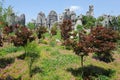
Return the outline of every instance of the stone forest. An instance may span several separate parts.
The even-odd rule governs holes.
[[[7,7],[9,8],[3,13],[0,8],[0,80],[120,80],[120,15],[117,16],[105,14],[98,17],[94,17],[94,5],[89,5],[86,14],[81,14],[81,12],[78,16],[75,12],[70,10],[69,8],[64,10],[61,14],[57,13],[55,10],[51,10],[48,15],[45,15],[44,11],[40,11],[39,13],[35,13],[37,14],[36,18],[31,20],[30,22],[26,23],[26,14],[17,15],[12,9],[11,7]]]

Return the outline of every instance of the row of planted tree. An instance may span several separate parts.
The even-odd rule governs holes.
[[[101,58],[105,59],[105,57],[108,58],[112,57],[111,56],[110,51],[114,49],[115,49],[117,40],[119,40],[119,32],[111,29],[112,28],[107,28],[100,26],[94,27],[90,29],[90,32],[84,31],[86,30],[81,27],[83,26],[78,25],[77,31],[73,31],[72,28],[72,24],[70,20],[64,20],[62,24],[58,25],[60,26],[61,33],[61,37],[63,40],[63,45],[68,46],[66,47],[71,47],[75,52],[77,54],[81,55],[81,52],[84,55],[86,55],[91,52],[95,52]],[[0,43],[1,47],[3,45],[3,41],[8,41],[14,43],[15,46],[25,46],[29,40],[29,42],[34,41],[36,37],[32,34],[36,33],[38,38],[38,39],[42,38],[44,33],[48,32],[47,29],[47,28],[40,26],[42,27],[39,27],[35,30],[30,30],[30,29],[26,27],[14,26],[16,27],[9,26],[5,26],[3,29],[3,36],[4,37],[0,36]],[[55,25],[52,29],[51,27],[51,34],[52,36],[57,34],[57,28]],[[77,34],[79,34],[79,40],[77,40]],[[10,35],[11,33],[13,34],[12,36]],[[73,37],[72,39],[70,38],[71,36]]]
[[[83,57],[88,55],[94,53],[98,56],[96,58],[105,62],[109,62],[113,61],[112,55],[111,51],[115,49],[117,45],[117,42],[120,38],[119,32],[111,29],[112,28],[107,28],[100,26],[94,27],[90,29],[90,31],[85,30],[87,29],[82,28],[82,26],[78,25],[77,31],[73,31],[72,26],[72,24],[70,20],[64,20],[62,24],[58,25],[60,26],[61,37],[61,41],[62,45],[66,46],[67,49],[71,49],[79,56],[81,56],[81,65],[83,68]],[[4,42],[6,42],[13,43],[15,47],[22,46],[23,46],[25,50],[25,54],[26,54],[26,50],[25,48],[27,44],[28,43],[34,41],[36,39],[40,39],[44,37],[43,34],[47,32],[48,32],[46,28],[41,26],[41,27],[36,28],[35,30],[31,30],[27,27],[17,26],[14,27],[10,26],[5,26],[2,31],[2,33],[4,34],[0,35],[0,46],[2,47]],[[57,34],[57,27],[53,27],[50,32],[51,36],[51,37]],[[33,35],[36,34],[37,34],[37,36]],[[72,35],[72,39],[71,37]]]
[[[119,32],[111,29],[112,28],[107,28],[100,26],[94,27],[90,29],[90,32],[87,32],[84,28],[83,30],[82,26],[78,25],[77,30],[78,31],[73,31],[72,26],[72,24],[70,20],[64,20],[62,24],[58,25],[60,26],[61,36],[62,40],[64,41],[61,43],[67,47],[71,47],[74,50],[76,54],[81,55],[81,56],[88,55],[88,53],[94,52],[98,55],[100,59],[105,59],[104,61],[108,60],[108,58],[110,58],[109,60],[111,60],[111,56],[110,51],[114,49],[115,49],[117,40],[119,40]],[[14,46],[25,46],[27,43],[32,41],[36,39],[35,32],[37,35],[38,39],[40,39],[42,38],[44,33],[48,32],[47,29],[47,28],[40,26],[42,27],[39,27],[35,30],[31,30],[27,27],[19,26],[15,25],[17,26],[5,26],[2,31],[3,33],[4,34],[0,35],[0,46],[3,46],[3,44],[6,40],[7,41],[14,44]],[[57,26],[53,26],[55,27],[51,28],[50,34],[53,36],[57,34]],[[78,35],[79,39],[78,41],[77,37],[77,33],[79,36]],[[69,37],[73,36],[72,37],[72,38]]]

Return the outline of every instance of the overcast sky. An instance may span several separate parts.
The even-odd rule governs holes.
[[[78,14],[76,15],[82,14],[86,14],[86,10],[87,12],[89,8],[89,5],[94,5],[94,16],[97,17],[103,14],[107,14],[116,15],[114,16],[120,15],[120,0],[5,0],[4,5],[4,7],[8,7],[9,5],[13,6],[13,10],[18,13],[18,15],[22,14],[23,12],[26,16],[26,21],[28,22],[32,20],[30,19],[36,19],[37,15],[40,11],[43,11],[46,15],[47,16],[51,10],[54,10],[58,13],[56,14],[61,14],[64,10],[66,8],[70,8],[70,9],[75,11]]]

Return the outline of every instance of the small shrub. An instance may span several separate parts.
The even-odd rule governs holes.
[[[49,43],[50,46],[54,47],[56,45],[56,41],[53,39],[51,39]]]
[[[33,42],[32,43],[28,43],[26,47],[26,56],[25,57],[28,64],[29,73],[29,77],[32,77],[32,67],[33,63],[40,57],[39,53],[40,55],[40,51],[37,43]]]
[[[44,38],[43,34],[47,32],[47,28],[43,26],[39,26],[41,27],[38,27],[36,32],[37,32],[38,39]]]
[[[70,50],[71,48],[72,50],[72,45],[74,41],[70,39],[66,39],[63,43],[64,46],[65,44],[66,49]]]
[[[8,34],[12,32],[12,30],[11,28],[13,27],[11,26],[6,25],[3,29],[3,34],[10,35]]]
[[[53,26],[51,29],[51,33],[52,35],[56,35],[57,33],[57,26]]]

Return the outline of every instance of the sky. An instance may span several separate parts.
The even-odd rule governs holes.
[[[94,7],[94,16],[96,17],[100,16],[104,14],[109,14],[117,16],[120,15],[120,0],[5,0],[4,5],[4,7],[8,7],[10,4],[13,8],[14,12],[16,12],[18,16],[19,15],[23,13],[25,14],[26,18],[26,22],[28,22],[32,20],[30,19],[35,19],[37,18],[37,14],[41,11],[45,13],[46,17],[48,15],[51,10],[55,10],[57,13],[58,14],[62,14],[64,10],[64,9],[69,8],[74,11],[75,11],[77,15],[83,14],[84,16],[89,9],[89,5],[93,5]]]

